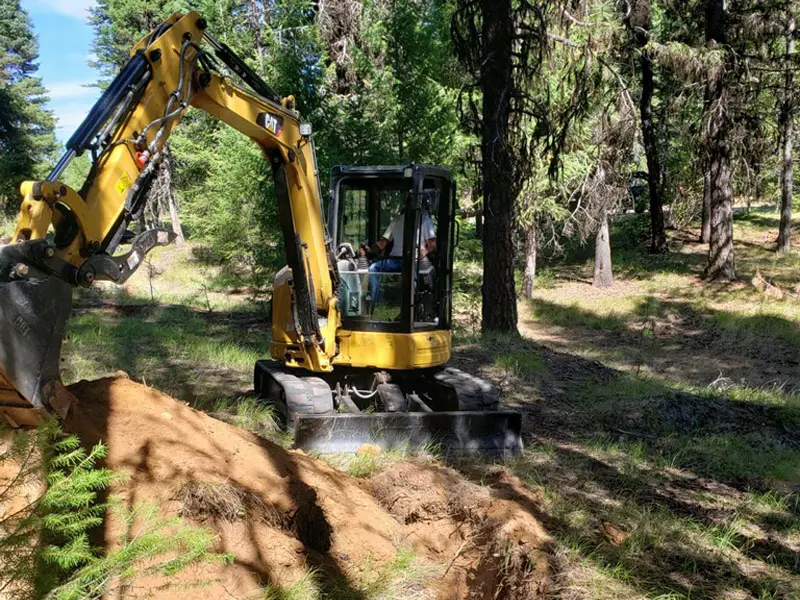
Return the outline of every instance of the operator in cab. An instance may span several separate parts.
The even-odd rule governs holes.
[[[380,277],[379,273],[398,273],[402,271],[402,261],[404,237],[404,225],[405,217],[403,208],[399,213],[393,217],[385,231],[374,247],[378,254],[384,252],[391,241],[392,245],[388,256],[373,263],[369,268],[370,275],[369,280],[370,298],[373,306],[377,303],[379,296]],[[423,212],[421,216],[420,229],[420,244],[418,256],[418,261],[427,260],[428,256],[436,252],[436,238],[435,229],[427,212]],[[367,249],[362,247],[358,253],[362,256],[366,255]]]

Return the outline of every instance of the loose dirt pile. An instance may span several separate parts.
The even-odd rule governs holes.
[[[218,537],[216,550],[236,556],[232,564],[202,565],[178,576],[164,589],[164,581],[138,581],[157,599],[210,598],[259,598],[264,584],[285,589],[311,569],[317,570],[323,590],[333,597],[367,598],[356,589],[366,572],[394,562],[399,548],[412,545],[419,558],[436,568],[417,596],[453,599],[537,598],[548,580],[547,535],[534,516],[539,501],[516,480],[498,480],[489,488],[469,484],[459,473],[430,464],[401,462],[370,480],[357,480],[301,452],[288,450],[194,410],[174,399],[122,377],[75,383],[70,390],[80,401],[65,427],[89,444],[102,440],[108,445],[108,466],[129,476],[112,490],[131,508],[143,504],[159,504],[161,513],[204,525]],[[104,533],[106,548],[114,548],[128,532],[120,518],[109,517]],[[202,580],[206,587],[201,591],[185,584]]]
[[[491,487],[478,486],[465,480],[459,472],[436,465],[405,462],[372,478],[368,485],[375,498],[405,526],[407,536],[417,550],[434,561],[449,558],[442,580],[442,598],[538,598],[544,595],[549,581],[549,536],[534,515],[541,501],[516,478],[502,471],[490,473]]]

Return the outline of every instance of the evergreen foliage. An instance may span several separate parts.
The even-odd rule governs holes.
[[[442,164],[457,168],[463,160],[467,137],[459,132],[455,101],[461,82],[447,27],[453,6],[448,2],[418,2],[410,0],[348,0],[341,3],[314,3],[307,0],[278,0],[270,3],[253,0],[200,0],[190,6],[179,0],[101,0],[92,10],[91,22],[95,32],[94,49],[103,78],[109,79],[126,59],[132,45],[171,12],[192,9],[206,16],[213,35],[231,46],[264,79],[282,95],[294,95],[302,116],[313,124],[322,178],[333,164],[388,164],[415,161]],[[173,180],[189,237],[209,244],[208,258],[231,265],[232,281],[267,282],[280,263],[282,252],[270,172],[258,147],[201,112],[191,109],[171,138]]]
[[[0,4],[0,209],[7,214],[16,212],[18,205],[18,187],[22,180],[43,176],[56,150],[53,115],[43,107],[46,100],[46,91],[35,74],[37,70],[38,45],[28,14],[21,8],[19,0],[8,0]]]
[[[230,562],[231,556],[212,553],[213,537],[208,530],[188,525],[179,518],[158,517],[158,506],[140,506],[129,511],[119,504],[114,509],[125,530],[137,532],[124,539],[120,548],[82,562],[63,583],[51,589],[45,596],[45,600],[97,600],[113,593],[123,591],[139,578],[157,576],[171,577],[188,567],[197,563]]]
[[[107,448],[100,442],[87,452],[76,436],[63,434],[54,418],[33,431],[2,431],[8,443],[0,451],[0,464],[16,466],[16,476],[0,490],[0,503],[21,507],[0,518],[0,593],[22,600],[84,600],[98,598],[143,576],[156,574],[171,575],[192,564],[228,559],[209,551],[214,541],[207,530],[186,525],[179,519],[171,519],[158,516],[158,507],[138,506],[130,510],[119,503],[112,503],[117,518],[129,535],[118,548],[106,553],[90,544],[90,532],[102,524],[110,505],[103,500],[116,476],[99,464],[107,455]],[[33,493],[34,499],[26,500],[24,493]]]

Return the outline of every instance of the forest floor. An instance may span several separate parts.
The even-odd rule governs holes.
[[[507,494],[535,516],[554,540],[549,550],[552,595],[562,598],[758,599],[800,597],[800,288],[800,229],[790,255],[778,256],[771,251],[779,218],[772,209],[737,215],[734,227],[738,282],[712,286],[699,279],[706,255],[694,228],[669,232],[671,253],[660,256],[646,255],[637,229],[621,221],[612,233],[616,286],[603,291],[591,287],[591,259],[579,249],[541,269],[534,300],[520,303],[521,337],[478,337],[480,262],[469,242],[459,251],[458,316],[454,364],[491,379],[503,388],[505,404],[524,412],[526,451],[500,466],[440,459],[471,482],[503,490],[506,474],[515,474],[537,497],[535,505],[510,487]],[[65,382],[99,378],[123,369],[130,377],[259,434],[274,436],[263,412],[248,398],[254,361],[268,354],[269,332],[264,303],[251,289],[221,291],[214,283],[220,269],[196,262],[190,249],[160,249],[124,289],[83,293],[76,301],[63,353]],[[368,455],[332,461],[352,475],[373,481],[403,457]]]

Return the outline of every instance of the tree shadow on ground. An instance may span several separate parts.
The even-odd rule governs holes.
[[[576,510],[558,510],[538,505],[507,481],[493,482],[493,494],[512,499],[545,523],[562,544],[573,548],[584,559],[607,569],[619,564],[629,574],[625,584],[647,595],[678,593],[693,598],[720,598],[735,586],[754,596],[794,597],[783,590],[797,589],[797,551],[785,539],[786,530],[793,533],[798,517],[797,500],[800,419],[793,408],[754,399],[745,402],[723,393],[695,394],[652,380],[642,380],[577,355],[552,350],[525,338],[484,338],[479,343],[454,348],[453,362],[466,370],[493,379],[505,388],[508,405],[523,411],[527,445],[551,448],[547,461],[522,459],[508,464],[510,469],[531,485],[541,484]],[[148,383],[182,397],[181,389],[189,390],[196,399],[220,394],[232,396],[250,388],[250,364],[243,379],[243,371],[232,369],[242,386],[232,395],[229,382],[222,377],[216,383],[198,370],[198,362],[174,357],[175,340],[188,344],[202,339],[226,344],[230,342],[259,354],[266,338],[266,323],[249,313],[203,313],[182,307],[109,309],[101,336],[109,341],[98,359],[111,372],[121,367],[133,375],[148,377]],[[310,504],[319,545],[304,544],[309,564],[326,574],[322,587],[337,597],[363,598],[338,566],[338,559],[325,550],[325,522],[330,526],[315,498]],[[694,522],[706,532],[723,526],[739,515],[764,533],[736,533],[729,553],[710,551],[694,542],[688,531]],[[740,505],[750,490],[793,495],[786,505],[795,508],[747,513]],[[658,537],[638,530],[637,515],[663,510],[669,520],[682,520],[670,536]],[[605,521],[620,523],[634,532],[633,542],[613,545],[601,531]],[[593,334],[608,345],[627,343],[628,321],[619,321],[619,330],[593,329]],[[293,465],[281,465],[296,501],[310,488]],[[569,336],[577,337],[587,317],[577,308],[571,308],[563,324]],[[633,447],[645,458],[640,461],[623,461],[595,449],[616,444],[628,455]],[[682,307],[649,303],[637,309],[646,316],[664,317]],[[488,482],[487,467],[452,463],[474,481]],[[784,328],[783,322],[743,321],[743,331]],[[76,335],[86,335],[98,327],[98,322],[76,323]],[[142,356],[153,356],[160,365],[159,375],[153,376]],[[250,565],[263,582],[275,575],[269,569]],[[711,351],[708,343],[688,358],[696,363]],[[589,517],[580,521],[573,517],[579,509]],[[712,317],[699,313],[691,316],[705,321]]]
[[[229,311],[206,311],[179,305],[123,304],[106,303],[101,305],[78,305],[69,324],[64,351],[65,356],[78,355],[79,361],[90,361],[92,377],[108,376],[121,369],[135,380],[142,381],[176,397],[182,398],[198,408],[209,408],[216,400],[233,400],[252,391],[252,366],[255,360],[269,355],[269,324],[260,312],[243,310]],[[76,374],[68,370],[63,376],[69,381],[76,379]]]
[[[706,308],[699,304],[681,300],[663,300],[650,295],[641,299],[629,314],[601,315],[575,305],[564,305],[536,298],[530,302],[533,318],[522,323],[532,331],[547,331],[549,345],[555,348],[572,349],[578,347],[607,358],[637,373],[643,369],[656,374],[664,374],[689,384],[706,386],[722,375],[736,381],[743,380],[750,386],[772,385],[782,387],[787,391],[800,390],[800,356],[797,349],[800,345],[800,327],[796,322],[775,314],[747,314]]]
[[[295,539],[298,547],[295,551],[305,564],[301,566],[315,574],[314,579],[324,597],[365,600],[367,596],[350,578],[342,563],[350,559],[333,552],[334,529],[314,488],[306,479],[324,477],[334,493],[345,496],[349,493],[329,477],[325,467],[302,455],[295,455],[269,441],[233,432],[218,438],[209,431],[206,418],[174,403],[169,421],[175,429],[175,435],[165,435],[164,421],[156,411],[128,409],[119,416],[112,413],[126,404],[112,401],[114,378],[89,383],[82,382],[70,388],[79,398],[80,412],[71,416],[66,428],[80,436],[87,446],[102,440],[109,446],[110,456],[115,456],[115,469],[130,475],[116,483],[129,511],[144,503],[157,502],[162,512],[181,514],[179,491],[188,485],[209,484],[232,486],[246,497],[258,498],[257,503],[233,519],[218,517],[213,505],[191,518],[217,536],[217,552],[233,554],[236,570],[232,579],[222,571],[212,570],[211,580],[203,567],[189,570],[168,582],[179,589],[188,585],[214,586],[222,581],[223,585],[248,585],[246,572],[254,584],[281,590],[287,588],[287,581],[279,575],[285,560],[271,544],[285,536]],[[239,434],[252,443],[265,461],[254,458],[243,468],[239,459],[228,447]],[[111,548],[120,535],[119,523],[108,518],[96,539],[101,547]],[[121,427],[135,430],[132,437],[108,431],[113,420]],[[260,477],[273,479],[274,487],[265,487],[259,476],[259,468],[264,470]],[[136,585],[160,585],[164,584],[151,579]],[[272,538],[265,538],[264,529],[275,529]],[[372,530],[370,535],[386,536],[390,534]],[[131,530],[126,532],[131,538],[136,531]],[[297,554],[291,553],[291,560],[297,560]],[[270,516],[266,518],[259,517],[260,512]]]
[[[643,380],[576,355],[555,351],[524,338],[492,338],[454,349],[454,363],[493,378],[505,387],[505,404],[523,412],[527,453],[506,466],[530,486],[543,487],[550,501],[534,506],[508,481],[492,481],[492,467],[452,458],[450,464],[475,481],[492,484],[495,493],[512,497],[543,522],[563,546],[636,593],[652,596],[675,594],[682,598],[721,598],[737,589],[748,597],[794,598],[800,591],[797,548],[786,534],[798,530],[800,477],[800,410],[755,399],[741,400],[722,393],[694,394],[651,379]],[[497,365],[496,357],[508,354],[537,357],[526,362],[538,366],[516,375],[480,365]],[[753,493],[774,494],[788,499],[778,508],[763,511],[750,508]],[[611,540],[603,527],[610,522],[628,533],[623,542]],[[748,526],[732,527],[738,518]],[[566,573],[565,587],[574,574]]]
[[[708,261],[708,245],[699,240],[699,229],[689,227],[671,231],[668,242],[670,253],[651,254],[647,252],[648,237],[646,216],[627,215],[612,224],[611,239],[613,270],[616,276],[634,280],[652,280],[665,275],[685,275],[701,277]],[[752,226],[746,237],[735,231],[733,240],[737,262],[737,277],[748,280],[758,267],[776,269],[781,285],[793,285],[798,282],[792,279],[793,259],[775,254],[775,238],[764,239],[759,243],[748,238],[766,235],[766,230],[777,230],[779,218],[773,207],[760,207],[770,215],[752,213],[735,215],[735,224]],[[559,278],[586,280],[591,278],[591,266],[593,259],[593,244],[577,244],[568,242],[562,252],[554,256],[541,256],[540,268],[554,268]],[[800,222],[793,225],[793,233],[800,233]],[[781,257],[781,265],[773,264],[776,257]]]
[[[615,276],[637,280],[650,280],[660,276],[671,274],[700,276],[707,262],[707,248],[694,240],[691,232],[681,232],[670,237],[671,252],[660,254],[648,254],[643,244],[632,247],[627,243],[620,245],[615,242],[612,230],[612,263]],[[594,256],[589,250],[581,248],[573,251],[565,257],[542,261],[541,268],[554,268],[559,278],[586,280],[591,278],[590,270]]]
[[[742,212],[737,212],[734,216],[734,223],[743,222],[762,228],[777,228],[780,223],[780,214],[776,212],[774,207],[761,207],[757,210],[751,209],[750,213]]]

